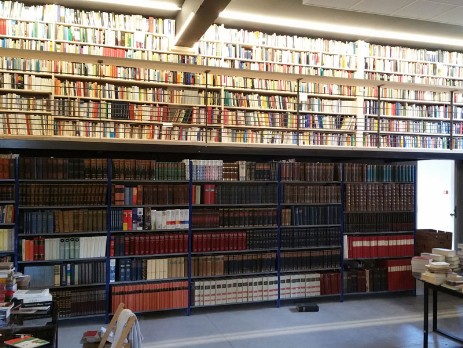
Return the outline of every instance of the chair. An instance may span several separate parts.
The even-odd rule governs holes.
[[[102,338],[98,348],[104,348],[110,334],[114,332],[113,342],[110,347],[113,348],[140,348],[141,337],[136,316],[131,310],[123,308],[126,306],[122,303],[120,303]],[[133,341],[137,342],[132,343]]]

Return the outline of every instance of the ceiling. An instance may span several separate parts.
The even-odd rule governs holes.
[[[285,33],[351,40],[361,39],[372,42],[378,42],[416,46],[426,46],[422,44],[398,40],[372,38],[369,34],[373,30],[387,30],[396,32],[395,37],[399,38],[403,32],[415,34],[442,36],[457,40],[463,40],[463,0],[231,0],[225,10],[241,12],[304,21],[315,21],[320,23],[319,29],[286,28],[280,25],[278,20],[272,20],[262,24],[256,24],[242,19],[210,18],[211,22],[215,21],[228,26],[269,32]],[[142,8],[142,3],[156,2],[158,0],[134,0],[128,5],[121,5],[121,1],[95,0],[24,0],[28,3],[58,3],[71,7],[128,13],[136,13],[171,18],[175,18],[181,13],[177,10],[161,10]],[[363,29],[360,34],[328,33],[324,30],[324,23],[361,27]],[[194,3],[198,8],[198,4],[207,3],[208,0],[162,0],[180,7],[187,3]],[[430,48],[440,47],[454,49],[450,44],[432,44]]]
[[[397,17],[429,21],[457,25],[462,25],[463,7],[463,0],[390,0],[386,1],[382,0],[302,0],[304,5],[316,6],[335,9],[364,13]]]

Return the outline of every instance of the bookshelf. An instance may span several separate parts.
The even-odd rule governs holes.
[[[191,226],[192,238],[191,266],[192,290],[190,303],[192,307],[199,307],[240,303],[269,301],[278,299],[277,271],[276,267],[277,253],[277,195],[278,183],[276,162],[267,162],[259,163],[247,161],[227,162],[220,160],[191,160],[192,192],[192,222]]]
[[[40,157],[20,157],[18,165],[19,181],[19,196],[17,200],[19,215],[17,241],[18,239],[18,267],[20,271],[32,275],[31,288],[50,288],[59,308],[58,317],[72,317],[86,315],[105,314],[105,302],[107,225],[107,159],[54,158]]]
[[[406,164],[388,165],[323,162],[303,162],[292,160],[269,161],[210,159],[190,159],[174,162],[161,159],[31,157],[19,155],[18,159],[9,157],[2,158],[3,177],[18,172],[17,180],[3,179],[2,185],[18,191],[17,195],[5,189],[5,197],[17,211],[18,221],[12,224],[17,242],[15,259],[18,269],[32,276],[31,287],[49,287],[58,301],[60,318],[96,315],[109,315],[120,301],[128,302],[136,312],[146,312],[183,309],[189,313],[193,308],[253,302],[275,302],[321,296],[341,296],[352,291],[352,274],[376,272],[384,287],[371,285],[370,291],[396,291],[410,288],[397,288],[395,270],[409,261],[414,239],[414,166]],[[401,276],[405,279],[410,271],[406,270]]]
[[[111,192],[110,245],[109,258],[111,294],[111,310],[115,310],[120,302],[128,303],[137,312],[188,308],[188,260],[189,250],[188,246],[189,234],[189,185],[185,162],[163,162],[152,160],[137,160],[111,159]]]
[[[329,295],[341,295],[340,285],[341,249],[341,168],[340,164],[330,163],[309,163],[288,161],[281,163],[280,170],[281,199],[280,204],[281,211],[279,263],[280,279],[280,299],[304,298],[312,296]]]
[[[345,164],[344,169],[344,180],[345,184],[344,197],[344,289],[345,293],[356,292],[397,291],[413,289],[414,285],[413,277],[410,272],[411,268],[410,260],[414,253],[415,213],[415,166],[408,164],[370,164]]]
[[[17,195],[16,191],[17,187],[16,182],[16,173],[15,169],[17,155],[0,155],[0,258],[4,261],[13,261],[15,253],[15,233],[17,217],[17,212],[15,203]]]

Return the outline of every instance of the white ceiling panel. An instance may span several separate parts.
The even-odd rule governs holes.
[[[463,0],[428,0],[435,3],[443,3],[450,4],[458,6],[463,6]]]
[[[463,22],[463,7],[457,7],[453,9],[453,10],[437,16],[431,19],[433,21],[451,24],[458,25],[462,26]]]
[[[457,7],[454,5],[442,3],[438,3],[425,0],[420,0],[415,3],[411,4],[392,13],[391,15],[401,17],[415,19],[428,20],[434,17],[445,14],[445,13],[453,10]]]
[[[414,3],[417,0],[363,0],[352,7],[351,10],[370,13],[384,15],[389,15],[394,12],[404,7]]]
[[[362,1],[363,0],[303,0],[303,4],[305,5],[316,6],[346,10],[350,9],[352,6]]]

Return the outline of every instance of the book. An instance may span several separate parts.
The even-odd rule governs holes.
[[[42,339],[30,336],[25,336],[23,337],[19,337],[14,339],[8,340],[4,342],[7,346],[11,347],[24,348],[31,348],[40,347],[48,344],[51,342]]]
[[[100,342],[101,340],[101,335],[100,331],[94,330],[89,330],[84,332],[80,343],[82,344],[89,343],[93,343]]]

